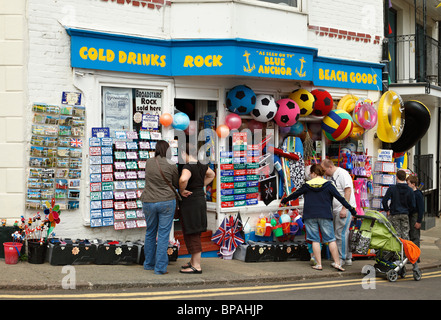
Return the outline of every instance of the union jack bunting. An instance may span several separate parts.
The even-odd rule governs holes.
[[[82,147],[82,139],[70,138],[70,143],[71,147]]]

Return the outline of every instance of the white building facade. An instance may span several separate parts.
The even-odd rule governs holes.
[[[0,15],[5,27],[0,31],[1,47],[0,67],[3,77],[0,81],[0,148],[2,155],[0,162],[0,217],[11,223],[23,216],[31,216],[35,211],[27,207],[31,172],[30,157],[32,143],[35,104],[62,105],[62,92],[80,92],[85,110],[78,207],[61,213],[61,222],[56,229],[57,236],[64,237],[134,240],[143,238],[144,228],[116,230],[112,227],[91,228],[91,170],[89,140],[92,136],[92,129],[114,125],[106,121],[105,93],[138,90],[160,93],[160,113],[175,113],[179,103],[193,102],[194,121],[207,114],[213,115],[217,125],[224,123],[227,112],[225,108],[226,93],[236,85],[244,84],[252,88],[256,94],[269,94],[278,99],[301,87],[307,90],[326,89],[336,102],[349,93],[378,102],[382,94],[382,70],[384,30],[384,2],[379,0],[367,2],[363,1],[288,0],[285,4],[254,0],[172,1],[50,0],[2,1]],[[210,228],[214,230],[223,215],[237,212],[254,224],[260,212],[275,211],[279,205],[277,200],[267,207],[263,204],[238,208],[222,208],[220,200],[208,203]],[[375,129],[364,133],[363,146],[373,158],[382,144],[375,136]],[[437,126],[437,105],[433,105],[431,134],[422,145],[429,154]],[[134,110],[124,115],[129,126],[119,129],[133,130]],[[174,139],[173,129],[161,128],[163,139]],[[277,62],[270,57],[284,57]],[[434,172],[434,186],[439,185]],[[245,59],[244,50],[251,54]],[[216,166],[218,178],[221,170]],[[5,50],[14,54],[4,55]],[[218,179],[217,190],[221,190]]]

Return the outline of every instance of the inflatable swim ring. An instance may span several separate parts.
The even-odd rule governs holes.
[[[351,94],[347,94],[340,100],[337,106],[337,109],[340,109],[345,111],[349,113],[351,113],[354,109],[359,98]]]
[[[382,96],[379,103],[378,108],[378,120],[377,135],[380,140],[387,143],[392,143],[398,140],[402,134],[404,126],[404,113],[403,102],[400,96],[396,93],[392,91],[386,91]]]
[[[365,129],[355,123],[354,122],[354,126],[351,135],[350,133],[350,137],[356,140],[360,139],[364,133],[365,131]]]
[[[402,134],[398,140],[391,145],[392,150],[397,153],[406,151],[412,148],[418,141],[422,139],[427,132],[430,126],[431,118],[431,114],[428,108],[422,103],[418,101],[411,100],[404,103],[405,117],[405,123],[404,128]]]
[[[376,111],[372,101],[368,99],[360,99],[356,104],[354,111],[354,121],[361,127],[367,130],[371,129],[376,126],[377,120],[377,111]]]

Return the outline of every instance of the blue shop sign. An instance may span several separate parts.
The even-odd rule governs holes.
[[[115,71],[159,75],[171,76],[171,61],[170,46],[167,41],[145,39],[116,35],[103,34],[89,31],[76,31],[69,28],[71,37],[71,63],[72,67],[91,69]]]
[[[264,43],[255,43],[255,46],[251,45],[249,41],[240,40],[236,41],[212,41],[212,46],[182,46],[177,47],[173,46],[172,53],[173,57],[172,72],[174,76],[211,75],[234,75],[281,79],[312,81],[313,77],[313,57],[314,51],[306,49],[294,47],[278,49],[281,45]],[[227,45],[218,45],[223,43]]]
[[[382,65],[369,63],[346,61],[337,59],[323,58],[317,58],[314,64],[314,77],[313,79],[314,85],[326,87],[331,87],[382,91]]]
[[[161,40],[149,39],[74,29],[66,29],[71,37],[71,66],[77,68],[92,69],[169,76],[244,76],[277,79],[312,81],[315,86],[347,88],[378,91],[382,89],[382,64],[376,64],[318,57],[317,49],[242,39]]]

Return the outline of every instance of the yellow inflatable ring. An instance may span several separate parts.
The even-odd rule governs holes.
[[[404,109],[403,102],[401,98],[398,94],[393,91],[386,91],[382,96],[379,103],[378,108],[378,120],[377,135],[380,140],[387,143],[393,143],[397,141],[400,137],[403,132],[404,126]]]
[[[354,124],[352,132],[350,135],[351,138],[357,140],[361,138],[365,131],[365,129],[358,125],[354,122]]]
[[[351,94],[347,94],[340,100],[337,106],[337,109],[343,110],[349,113],[351,113],[354,109],[356,104],[359,99],[359,98]]]

